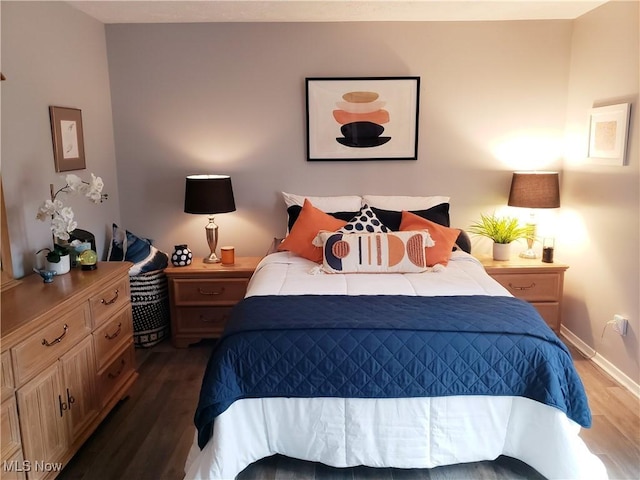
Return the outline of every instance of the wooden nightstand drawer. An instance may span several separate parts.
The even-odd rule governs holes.
[[[129,308],[123,310],[99,328],[93,332],[93,338],[95,349],[98,370],[102,369],[113,357],[121,346],[131,340],[133,332],[132,325],[132,314]]]
[[[84,304],[68,313],[57,318],[40,331],[32,335],[27,339],[12,349],[12,355],[14,363],[15,382],[18,387],[31,377],[42,370],[45,366],[51,364],[75,345],[85,336],[91,332],[90,326],[91,322],[88,303]]]
[[[568,269],[567,265],[556,263],[544,263],[539,259],[525,259],[516,257],[506,261],[497,261],[487,257],[480,257],[479,259],[489,275],[503,286],[514,296],[529,302],[537,309],[543,319],[556,333],[560,333],[561,323],[561,308],[563,293],[564,273]]]
[[[561,281],[560,276],[556,273],[507,274],[492,274],[492,277],[507,289],[513,295],[519,298],[532,302],[557,301],[560,295]]]
[[[185,347],[206,338],[219,338],[223,331],[232,307],[244,298],[249,281],[261,258],[257,257],[236,257],[236,264],[228,265],[204,263],[201,259],[194,259],[191,265],[183,267],[168,267],[165,271],[169,284],[171,311],[171,332],[173,345],[178,348]]]
[[[176,322],[180,332],[199,332],[216,333],[221,334],[229,317],[232,307],[191,307],[187,308],[180,308],[176,310]]]
[[[232,305],[236,303],[244,297],[248,283],[248,279],[244,278],[227,278],[223,279],[184,279],[174,280],[174,300],[176,306],[217,305]]]

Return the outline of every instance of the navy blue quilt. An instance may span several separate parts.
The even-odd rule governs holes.
[[[529,303],[511,297],[467,296],[424,297],[379,295],[375,296],[303,295],[299,296],[259,296],[246,298],[234,307],[223,336],[214,348],[205,373],[195,418],[199,445],[202,449],[210,437],[214,418],[241,398],[284,397],[390,398],[472,395],[522,396],[558,408],[583,427],[590,427],[591,415],[582,383],[574,368],[570,353]]]

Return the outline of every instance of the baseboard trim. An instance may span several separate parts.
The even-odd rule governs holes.
[[[564,326],[561,326],[561,333],[567,341],[580,351],[583,355],[592,361],[614,379],[619,384],[640,399],[640,384],[637,383],[596,351]]]

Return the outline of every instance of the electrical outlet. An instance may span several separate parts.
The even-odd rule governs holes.
[[[628,324],[628,320],[621,315],[615,314],[613,318],[613,328],[619,335],[624,336],[626,335],[627,331]]]

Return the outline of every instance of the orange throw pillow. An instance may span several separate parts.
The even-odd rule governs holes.
[[[336,218],[314,207],[308,199],[305,199],[303,206],[298,217],[289,234],[279,246],[277,251],[290,251],[302,257],[317,263],[322,263],[322,248],[314,246],[312,242],[318,234],[320,230],[333,231],[337,230],[347,224],[347,222]]]
[[[453,247],[460,232],[458,229],[449,228],[423,218],[407,211],[402,211],[402,217],[399,230],[403,231],[422,230],[427,229],[431,237],[436,244],[432,247],[425,247],[427,266],[431,267],[437,264],[447,265],[451,255]]]

